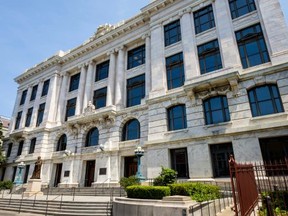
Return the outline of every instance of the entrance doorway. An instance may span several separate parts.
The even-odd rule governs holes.
[[[136,175],[137,171],[137,158],[135,156],[131,156],[129,157],[125,157],[124,160],[124,177],[127,177]]]
[[[62,163],[58,164],[54,164],[56,165],[55,177],[54,182],[54,187],[58,187],[58,185],[61,181],[62,166]]]
[[[232,153],[234,156],[233,152],[232,143],[223,143],[225,144],[220,144],[210,145],[210,149],[212,160],[213,172],[213,176],[216,177],[228,177],[230,176],[229,169],[229,158]]]
[[[86,164],[86,169],[85,176],[84,187],[91,187],[93,182],[94,182],[95,166],[95,160],[91,160],[93,161],[87,161]]]
[[[259,139],[262,155],[264,162],[276,162],[285,161],[285,157],[286,158],[288,159],[288,136],[283,136],[285,137],[277,137],[271,138]]]
[[[172,169],[173,169],[178,172],[177,177],[180,178],[189,178],[188,160],[187,154],[187,150],[186,148],[182,148],[180,149],[172,149],[170,150],[171,154],[171,161]]]

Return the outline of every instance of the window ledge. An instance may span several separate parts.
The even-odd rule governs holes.
[[[183,129],[182,129],[170,131],[165,132],[164,135],[167,135],[179,133],[188,133],[189,129],[187,128]]]
[[[205,129],[213,128],[216,127],[232,125],[232,122],[230,121],[226,122],[224,122],[213,124],[205,125],[204,128]]]
[[[137,147],[140,143],[140,139],[137,139],[133,140],[123,141],[119,142],[119,149],[129,148],[133,148],[133,149]]]
[[[216,27],[212,27],[214,28],[211,28],[202,32],[201,32],[197,34],[196,33],[196,38],[199,38],[206,34],[210,34],[208,33],[212,32],[216,30]]]
[[[239,22],[237,21],[242,20],[246,18],[247,17],[252,16],[250,15],[254,16],[252,15],[258,15],[258,14],[257,10],[253,10],[255,11],[252,11],[248,13],[233,19],[232,18],[233,25],[234,23],[235,22]]]
[[[272,62],[270,62],[272,61],[261,64],[257,65],[247,68],[243,69],[243,72],[246,73],[247,73],[258,70],[265,69],[270,66],[272,66]]]
[[[179,41],[178,41],[174,43],[167,46],[165,46],[165,50],[167,50],[177,46],[180,46],[182,42],[182,40],[181,40]]]
[[[98,84],[106,82],[108,79],[108,77],[100,80],[95,81],[95,78],[94,80],[95,85],[97,83]]]
[[[125,70],[129,73],[134,71],[137,70],[141,69],[142,66],[144,69],[146,62],[142,64],[132,68],[128,69]]]
[[[284,112],[280,113],[272,114],[262,116],[254,117],[250,118],[250,121],[258,121],[265,120],[271,118],[275,119],[275,118],[277,119],[282,118],[280,119],[287,118],[288,114]]]

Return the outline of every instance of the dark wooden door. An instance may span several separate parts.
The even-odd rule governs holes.
[[[132,157],[125,157],[124,176],[124,177],[128,177],[131,176],[136,175],[137,171],[137,158],[134,156],[130,156]]]
[[[62,163],[58,164],[56,164],[55,178],[54,183],[54,187],[57,187],[58,185],[61,181],[62,166]]]
[[[84,185],[86,187],[91,187],[93,182],[94,182],[95,166],[95,160],[91,161],[87,161],[86,166],[85,180]]]
[[[178,172],[177,176],[179,178],[189,178],[189,172],[188,163],[187,150],[186,148],[183,148],[179,149],[171,149],[171,161],[172,169]]]

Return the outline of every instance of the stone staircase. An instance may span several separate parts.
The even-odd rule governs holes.
[[[81,201],[81,202],[77,201],[75,202],[70,201],[48,200],[48,202],[45,200],[35,200],[31,199],[31,200],[12,199],[4,198],[0,199],[0,210],[19,212],[24,213],[26,212],[43,215],[52,215],[87,216],[111,216],[112,202],[99,202],[89,201],[89,197],[87,197],[85,202]]]

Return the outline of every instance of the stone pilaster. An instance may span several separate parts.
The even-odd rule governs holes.
[[[151,44],[150,33],[147,33],[141,38],[145,39],[145,53],[146,51],[145,60],[145,94],[147,98],[148,98],[151,87]]]
[[[38,87],[36,97],[34,103],[32,116],[31,121],[30,127],[35,127],[36,125],[37,118],[38,114],[38,112],[40,101],[42,90],[44,82],[44,79],[42,79],[38,85]],[[45,112],[46,110],[46,103],[45,105]]]
[[[115,104],[116,106],[121,108],[124,107],[124,99],[125,75],[125,48],[124,46],[117,48],[118,52],[117,67],[116,75],[116,79],[115,98]]]
[[[115,82],[116,64],[116,53],[114,49],[107,53],[107,55],[110,55],[109,67],[108,82],[107,89],[107,93],[106,106],[109,106],[114,105],[114,101],[115,87]]]
[[[66,99],[65,101],[66,96],[68,80],[69,77],[67,73],[63,74],[65,75],[62,75],[61,87],[60,89],[58,101],[57,118],[57,124],[62,124],[60,123],[64,120],[65,112],[65,107]]]
[[[94,81],[93,77],[94,78],[93,74],[95,70],[95,62],[91,61],[90,61],[88,66],[86,80],[85,87],[85,91],[83,101],[82,112],[84,112],[84,110],[87,106],[89,101],[92,101],[92,95],[91,97],[92,91],[92,86]],[[82,74],[81,75],[82,77]]]
[[[219,47],[220,47],[223,66],[223,68],[240,67],[242,68],[239,54],[236,40],[234,38],[234,33],[232,24],[231,19],[227,19],[227,17],[231,17],[230,12],[228,9],[228,1],[215,1],[215,10],[216,10],[214,14],[216,23],[216,30],[217,28]]]
[[[19,107],[21,106],[19,106],[22,95],[23,89],[22,91],[18,90],[17,93],[16,100],[14,106],[13,112],[12,114],[11,123],[9,127],[9,131],[10,133],[13,129],[14,131],[15,125],[15,123],[18,110],[19,112]],[[27,97],[26,98],[27,100]]]
[[[83,105],[83,100],[85,88],[86,72],[87,72],[86,67],[86,66],[84,63],[81,67],[80,81],[79,84],[77,99],[75,114],[76,115],[82,114],[81,113]]]

